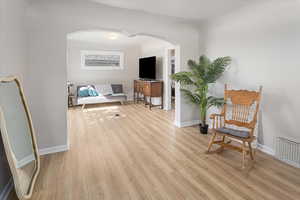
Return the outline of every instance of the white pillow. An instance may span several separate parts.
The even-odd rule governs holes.
[[[112,88],[110,84],[102,84],[100,85],[95,85],[95,87],[99,94],[105,95],[109,95],[113,94]]]

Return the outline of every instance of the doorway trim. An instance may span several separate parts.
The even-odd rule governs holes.
[[[178,45],[174,45],[173,47],[169,47],[165,49],[165,63],[164,65],[166,66],[164,70],[164,96],[165,96],[164,109],[168,111],[172,109],[171,102],[172,104],[171,90],[171,86],[172,82],[170,77],[171,73],[171,50],[175,50],[175,73],[179,72],[180,70],[180,46]],[[174,124],[178,127],[180,127],[180,109],[181,105],[180,94],[180,87],[178,83],[175,83],[175,111]]]
[[[181,61],[181,58],[180,45],[177,44],[164,37],[158,35],[150,34],[142,32],[129,33],[129,32],[122,30],[105,28],[101,27],[103,28],[80,29],[74,30],[66,33],[65,37],[66,41],[66,67],[69,65],[68,60],[68,37],[69,35],[77,32],[86,31],[107,31],[116,32],[121,34],[126,35],[129,37],[142,36],[146,36],[155,38],[166,41],[172,45],[171,47],[166,49],[175,49],[175,73],[179,72],[181,67],[180,65]],[[164,67],[164,78],[163,76],[164,84],[164,91],[165,98],[164,107],[166,106],[165,102],[168,102],[167,108],[171,107],[171,91],[170,87],[165,87],[170,85],[171,83],[170,78],[171,70],[170,65],[166,62],[171,62],[167,60],[169,59],[165,59],[164,64],[168,67]],[[180,127],[181,114],[181,103],[180,86],[176,82],[175,87],[175,110],[174,125],[178,127]],[[69,148],[70,144],[70,139],[69,126],[67,129],[67,145]],[[65,81],[67,81],[67,75],[66,73]]]

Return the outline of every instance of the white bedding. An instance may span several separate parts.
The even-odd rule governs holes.
[[[108,96],[104,96],[102,95],[94,97],[88,96],[90,97],[78,97],[77,102],[78,105],[89,104],[105,103],[112,102],[121,102],[126,101],[126,97],[123,93],[123,95],[119,95],[115,96],[116,95]]]

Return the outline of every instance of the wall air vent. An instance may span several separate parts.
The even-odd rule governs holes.
[[[300,168],[300,143],[284,138],[280,137],[279,136],[276,140],[276,157],[280,160],[298,168]]]

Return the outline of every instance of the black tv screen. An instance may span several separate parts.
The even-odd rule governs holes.
[[[140,58],[139,61],[139,78],[144,79],[155,79],[156,77],[156,57],[154,56],[152,57]]]

